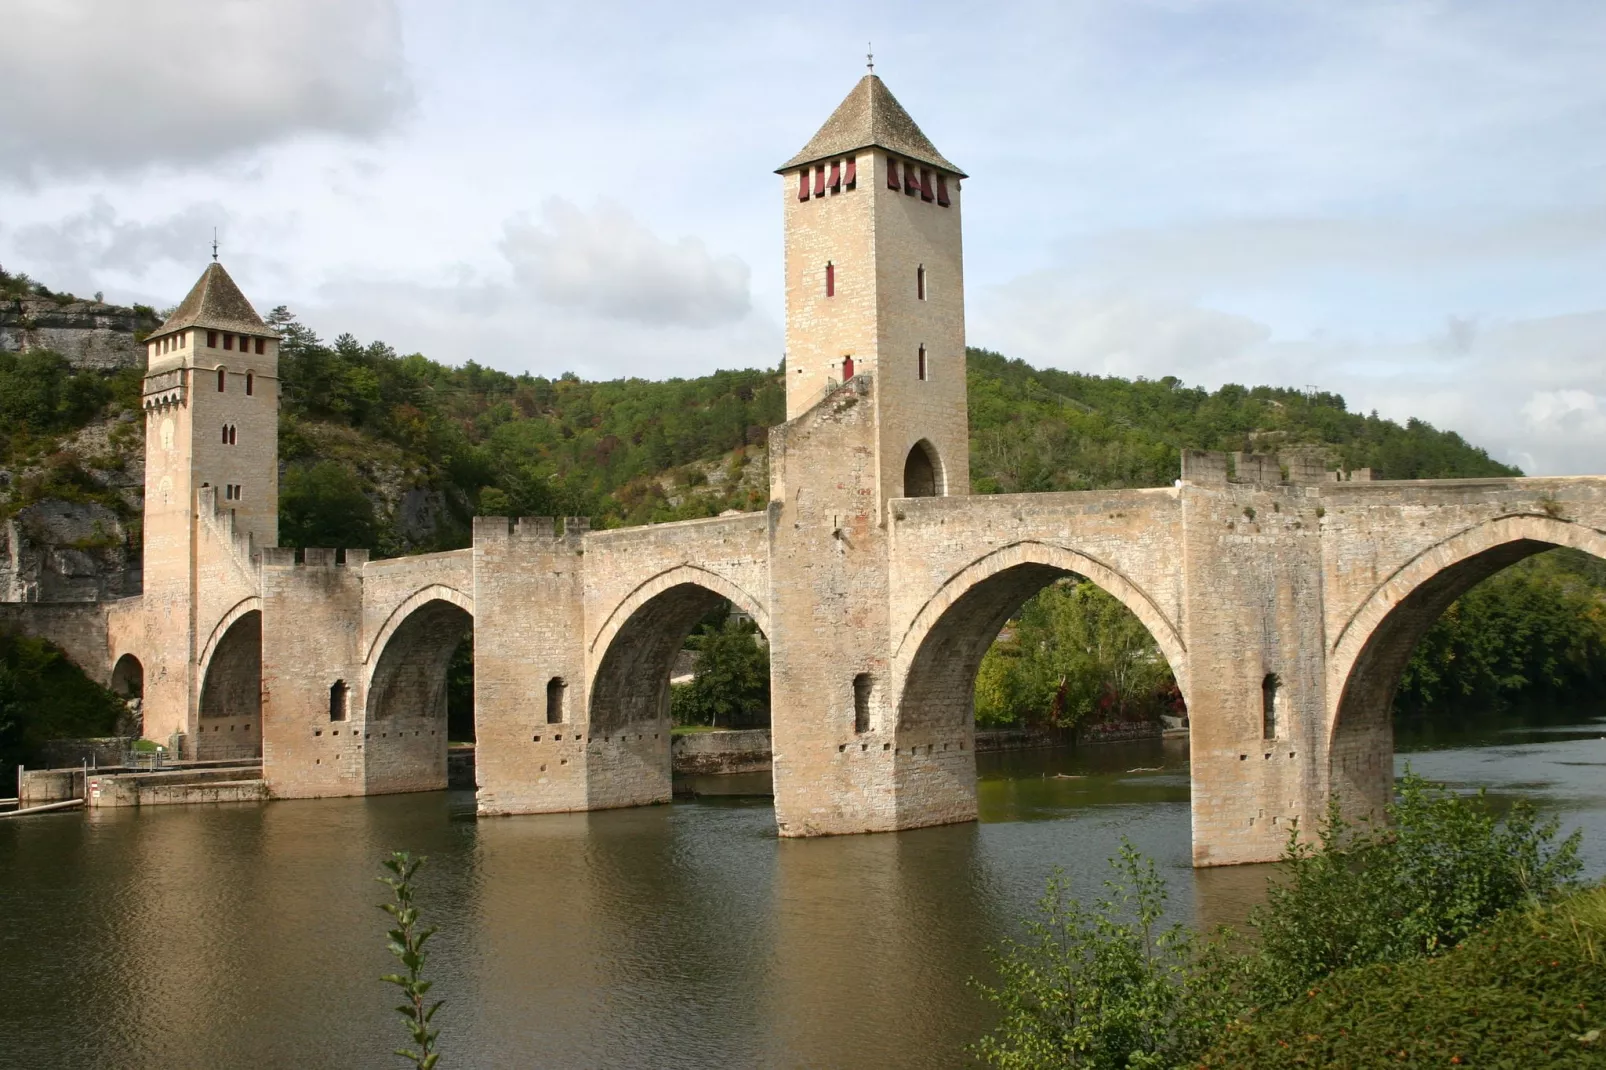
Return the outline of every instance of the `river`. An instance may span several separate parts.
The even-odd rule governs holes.
[[[470,793],[66,813],[0,823],[0,1066],[26,1068],[336,1068],[402,1066],[388,1051],[405,1041],[391,989],[375,979],[393,965],[384,947],[378,860],[394,847],[429,855],[418,893],[428,920],[440,926],[427,974],[437,981],[443,1067],[928,1067],[964,1064],[964,1047],[989,1025],[989,1011],[966,979],[988,973],[988,948],[1015,931],[1057,865],[1092,892],[1123,836],[1154,857],[1170,881],[1175,913],[1185,920],[1238,922],[1263,891],[1267,867],[1190,870],[1186,745],[1151,743],[980,756],[980,823],[897,834],[780,842],[761,777],[697,780],[698,796],[661,807],[587,814],[474,820]],[[1438,736],[1402,733],[1397,764],[1464,788],[1487,786],[1497,798],[1529,797],[1583,830],[1588,873],[1606,874],[1606,717],[1481,723]]]

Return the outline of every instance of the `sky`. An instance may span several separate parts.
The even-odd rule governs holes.
[[[870,41],[878,73],[941,151],[967,172],[964,227],[968,342],[1042,365],[1090,373],[1337,390],[1353,409],[1450,428],[1531,474],[1606,473],[1606,3],[1595,0],[1077,0],[847,5],[379,0],[0,0],[0,264],[59,289],[163,307],[177,303],[206,264],[216,226],[224,264],[261,312],[283,303],[326,338],[346,331],[453,364],[469,360],[513,372],[662,378],[778,363],[784,352],[780,165],[804,144],[862,75]]]

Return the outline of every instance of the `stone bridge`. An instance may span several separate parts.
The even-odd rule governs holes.
[[[1194,863],[1205,866],[1276,858],[1294,821],[1318,815],[1335,793],[1352,814],[1376,811],[1392,785],[1391,697],[1416,641],[1453,599],[1500,568],[1554,546],[1606,556],[1606,478],[1389,481],[1331,472],[1307,455],[1183,453],[1176,484],[1158,490],[971,496],[960,214],[967,177],[935,148],[874,74],[865,77],[803,151],[782,167],[787,299],[786,420],[769,433],[770,499],[765,512],[600,532],[577,520],[477,518],[471,549],[374,562],[365,550],[278,549],[278,338],[215,262],[147,346],[144,595],[94,608],[5,607],[4,618],[62,641],[94,674],[143,699],[144,734],[198,758],[261,754],[271,792],[280,798],[438,789],[446,784],[446,673],[455,648],[472,633],[479,812],[489,816],[663,803],[671,795],[667,678],[691,627],[724,600],[747,612],[769,637],[776,824],[784,837],[886,831],[976,818],[972,691],[981,656],[1024,601],[1062,575],[1083,575],[1135,613],[1172,667],[1190,711]]]

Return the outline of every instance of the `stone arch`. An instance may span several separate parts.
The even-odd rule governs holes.
[[[944,496],[946,481],[940,454],[929,440],[921,439],[912,446],[906,455],[902,479],[902,496],[908,498]]]
[[[473,628],[472,600],[443,585],[433,585],[411,595],[387,618],[370,649],[370,666],[364,708],[367,722],[439,720],[430,730],[438,734],[444,747],[448,666],[460,642]]]
[[[474,612],[473,598],[452,587],[439,583],[428,585],[416,591],[396,606],[375,633],[364,654],[364,663],[372,665],[377,654],[385,648],[394,633],[414,611],[432,601],[442,601],[457,606],[472,619]]]
[[[139,658],[131,653],[125,653],[116,659],[110,679],[110,689],[120,697],[126,700],[142,700],[144,685],[144,668]]]
[[[1340,629],[1328,653],[1328,694],[1334,695],[1329,732],[1330,788],[1353,814],[1374,810],[1387,800],[1393,778],[1392,700],[1400,678],[1419,641],[1452,603],[1478,583],[1520,560],[1554,548],[1569,547],[1606,559],[1606,534],[1582,524],[1540,513],[1508,515],[1472,525],[1419,552],[1374,587]]]
[[[698,621],[727,601],[748,614],[767,636],[769,621],[761,602],[730,580],[702,568],[684,564],[658,574],[634,589],[609,615],[590,647],[594,668],[590,687],[589,720],[592,733],[606,733],[637,723],[667,719],[669,678],[674,658]]]
[[[1027,600],[1056,579],[1073,573],[1084,577],[1126,606],[1150,632],[1172,669],[1185,701],[1190,697],[1187,650],[1175,625],[1145,591],[1115,568],[1082,552],[1034,540],[1010,544],[980,557],[950,577],[922,607],[897,644],[893,658],[895,679],[903,681],[897,703],[898,727],[968,725],[972,710],[974,681],[983,657],[1005,623]]]
[[[204,672],[210,661],[218,644],[238,620],[253,612],[260,613],[262,607],[260,596],[250,596],[235,604],[220,618],[203,644],[197,663]]]
[[[655,574],[634,587],[611,611],[588,645],[588,651],[595,657],[599,651],[605,651],[612,642],[614,637],[633,614],[658,595],[678,586],[689,584],[710,590],[748,614],[765,634],[770,634],[767,610],[762,602],[734,582],[719,574],[699,566],[682,564]]]
[[[201,670],[201,685],[194,754],[197,759],[241,759],[261,756],[262,672],[262,612],[248,600],[236,606],[218,626],[209,642]]]

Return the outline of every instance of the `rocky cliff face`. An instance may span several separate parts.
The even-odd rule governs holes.
[[[76,367],[105,370],[144,366],[144,352],[135,335],[156,326],[155,316],[147,310],[112,305],[97,301],[27,295],[0,301],[0,350],[19,351],[48,348],[62,355]]]
[[[0,524],[0,602],[88,602],[110,600],[140,593],[142,577],[138,552],[130,546],[129,531],[114,511],[101,504],[47,499],[25,507]]]

